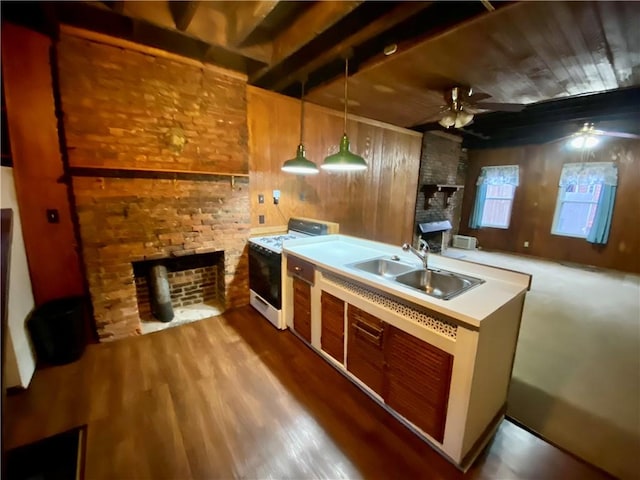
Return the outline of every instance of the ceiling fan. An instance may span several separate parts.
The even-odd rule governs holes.
[[[473,120],[475,114],[485,111],[496,111],[519,112],[525,108],[526,104],[506,103],[482,102],[491,96],[482,92],[474,93],[471,87],[464,87],[456,86],[444,92],[444,97],[447,104],[443,106],[440,112],[442,116],[438,123],[445,128],[455,127],[460,128],[470,124]]]
[[[640,135],[630,133],[595,129],[594,124],[590,122],[586,122],[580,130],[570,135],[564,136],[554,140],[550,143],[560,142],[558,141],[568,140],[568,145],[575,149],[589,149],[595,147],[600,141],[601,137],[613,137],[633,139],[640,139]]]

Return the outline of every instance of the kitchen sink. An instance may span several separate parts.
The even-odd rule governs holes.
[[[407,286],[421,291],[429,295],[443,300],[447,300],[452,298],[479,284],[484,283],[484,280],[464,275],[442,270],[428,270],[420,269],[407,272],[399,275],[395,277],[395,281]]]
[[[397,260],[382,258],[378,258],[349,265],[350,267],[369,273],[389,278],[394,278],[399,275],[416,269],[416,266],[411,264],[403,263]]]
[[[384,257],[353,263],[345,266],[379,276],[389,281],[396,282],[419,291],[433,297],[444,300],[448,300],[467,291],[477,285],[484,283],[484,280],[469,276],[444,270],[434,269],[425,270],[414,264],[405,263],[392,257]]]

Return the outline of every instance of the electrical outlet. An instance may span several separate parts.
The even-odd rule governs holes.
[[[303,202],[305,201],[305,194],[304,192],[300,192],[299,195],[299,200]]]
[[[265,222],[265,216],[263,215],[259,215],[259,224],[264,224]]]
[[[280,195],[280,190],[273,190],[273,200],[275,205],[277,205],[279,203]]]
[[[264,204],[264,195],[262,194],[258,194],[258,203],[260,204]]]
[[[529,247],[529,241],[524,241],[524,247],[527,248]]]

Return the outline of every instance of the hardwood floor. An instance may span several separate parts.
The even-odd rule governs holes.
[[[87,423],[86,475],[87,479],[160,478],[323,478],[534,479],[588,479],[607,478],[602,472],[582,463],[505,420],[491,444],[465,476],[401,424],[288,331],[279,332],[249,306],[213,318],[114,343],[89,346],[81,360],[72,364],[38,371],[28,391],[8,397],[5,417],[9,449]]]

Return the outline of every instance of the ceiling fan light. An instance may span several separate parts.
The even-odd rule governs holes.
[[[315,163],[312,162],[305,157],[305,150],[303,145],[299,144],[297,148],[297,153],[295,158],[285,161],[281,169],[284,172],[302,175],[308,175],[317,174],[319,170]]]
[[[598,137],[591,135],[587,135],[584,142],[584,147],[588,149],[594,148],[594,147],[598,145],[599,141]]]
[[[455,122],[455,126],[456,128],[460,128],[465,126],[469,124],[473,120],[474,116],[466,111],[462,110],[457,113],[457,116]]]
[[[570,147],[574,149],[582,149],[585,143],[585,136],[583,135],[578,135],[570,140],[569,143]]]
[[[455,125],[457,116],[454,112],[450,111],[448,111],[439,121],[438,123],[445,128],[449,128]]]
[[[367,163],[363,158],[349,151],[349,141],[347,136],[345,133],[341,139],[339,151],[337,153],[327,156],[321,166],[322,170],[333,171],[338,171],[342,172],[367,170]]]

